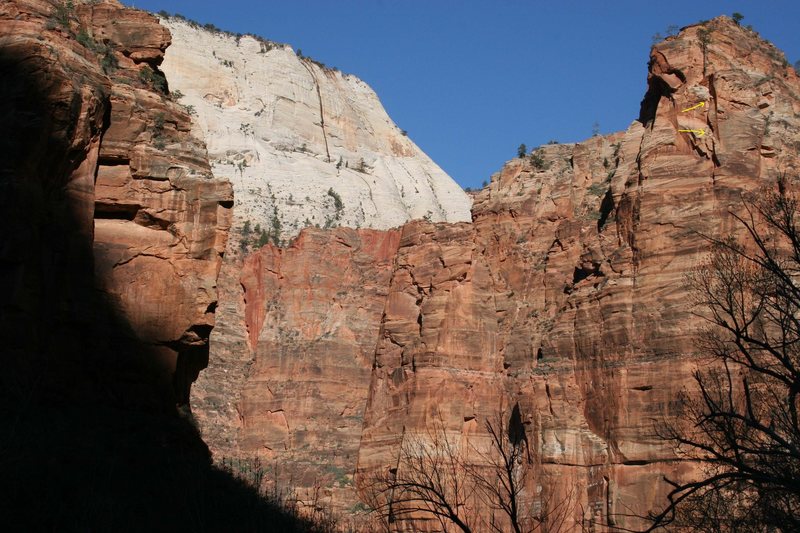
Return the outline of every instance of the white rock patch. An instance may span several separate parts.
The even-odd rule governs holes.
[[[240,227],[246,219],[265,228],[279,228],[282,240],[293,236],[306,225],[391,228],[415,218],[454,222],[471,220],[471,198],[391,121],[373,90],[361,80],[299,58],[288,45],[268,46],[251,36],[235,37],[194,27],[184,21],[161,19],[174,36],[162,66],[171,90],[183,93],[180,103],[194,108],[196,135],[205,139],[215,175],[228,178],[234,184],[236,225]],[[335,196],[328,191],[337,194],[344,206],[337,210]]]

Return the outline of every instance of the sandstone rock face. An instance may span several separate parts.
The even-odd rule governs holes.
[[[683,275],[701,262],[709,246],[701,235],[725,235],[738,230],[729,212],[740,207],[741,194],[771,183],[779,172],[797,173],[800,142],[800,80],[775,48],[727,18],[689,27],[653,48],[642,114],[626,131],[572,145],[547,145],[532,158],[511,160],[476,198],[472,224],[413,222],[403,227],[392,256],[388,233],[379,253],[364,245],[364,234],[304,232],[296,245],[282,252],[267,247],[248,261],[241,278],[245,294],[228,312],[240,318],[239,338],[253,353],[217,397],[219,409],[194,405],[204,416],[224,418],[234,411],[223,439],[208,436],[212,447],[225,447],[233,453],[274,458],[310,486],[310,459],[342,469],[357,482],[375,471],[396,467],[402,440],[441,419],[447,434],[466,444],[484,441],[483,422],[518,405],[535,461],[534,474],[527,480],[526,497],[533,506],[565,501],[567,527],[639,526],[631,515],[659,507],[666,489],[661,475],[679,478],[692,472],[654,433],[653,419],[670,416],[678,393],[690,384],[690,374],[697,364],[694,336],[701,324],[693,317]],[[357,463],[351,461],[355,434],[346,417],[351,411],[364,416]],[[309,427],[341,438],[320,446],[306,432]],[[340,509],[354,505],[349,491],[331,492]],[[372,364],[368,395],[355,390]],[[342,382],[351,384],[338,420],[333,415],[342,408]],[[331,271],[341,279],[341,296],[331,285]],[[355,295],[364,301],[362,310],[347,303]],[[331,350],[323,339],[325,330],[334,332]],[[397,524],[397,528],[429,528],[429,524]],[[346,454],[335,450],[339,441],[348,443]],[[374,359],[364,356],[372,342]],[[703,100],[704,107],[682,112]],[[349,402],[365,397],[363,407]]]
[[[690,383],[690,372],[697,365],[694,335],[702,325],[691,313],[691,299],[683,276],[701,261],[708,247],[701,235],[725,235],[737,229],[729,213],[738,209],[741,193],[766,185],[782,171],[796,172],[800,121],[800,81],[774,48],[725,18],[692,27],[654,47],[642,115],[626,132],[573,145],[542,147],[534,158],[509,162],[475,201],[472,228],[453,242],[454,228],[405,226],[381,331],[359,458],[360,473],[393,466],[401,439],[409,432],[422,431],[440,416],[453,437],[467,439],[471,420],[490,420],[499,411],[518,404],[537,465],[527,487],[534,500],[571,502],[568,523],[593,527],[638,525],[628,514],[644,514],[660,505],[666,487],[660,475],[681,479],[692,466],[676,461],[671,449],[656,437],[653,419],[669,417],[678,392]],[[703,129],[702,137],[680,129]],[[702,109],[681,112],[704,100]]]
[[[374,91],[358,78],[299,57],[290,47],[247,36],[235,36],[203,29],[191,23],[172,18],[161,20],[173,35],[173,45],[167,50],[163,68],[172,89],[184,93],[181,103],[192,106],[195,113],[195,132],[206,141],[215,174],[229,178],[235,187],[237,228],[247,220],[271,232],[278,241],[294,236],[305,226],[329,227],[334,226],[393,228],[413,218],[427,217],[435,221],[469,221],[471,201],[459,186],[413,143],[389,118]]]
[[[170,41],[169,33],[148,13],[124,8],[116,1],[73,3],[22,0],[4,3],[0,10],[5,88],[11,110],[3,148],[9,162],[3,171],[12,220],[26,222],[2,248],[15,291],[7,305],[9,338],[26,337],[10,347],[54,358],[54,370],[44,363],[39,370],[52,370],[54,383],[82,390],[55,369],[74,362],[85,369],[96,363],[112,372],[124,371],[126,358],[143,359],[143,350],[155,356],[145,365],[155,367],[166,388],[174,388],[179,403],[187,403],[190,379],[204,364],[216,300],[216,279],[225,246],[232,205],[231,185],[212,176],[203,143],[190,134],[190,115],[166,96],[166,86],[158,87],[158,66]],[[95,386],[111,389],[125,384],[113,381]],[[80,362],[53,355],[62,351],[74,355]],[[46,254],[39,260],[25,254]]]
[[[219,456],[257,456],[268,466],[280,465],[276,474],[283,483],[291,483],[305,500],[315,484],[324,489],[319,496],[352,506],[357,500],[352,484],[353,467],[358,450],[374,355],[375,333],[379,326],[400,235],[398,230],[384,231],[341,228],[330,231],[305,229],[291,247],[282,249],[269,245],[247,258],[240,276],[245,294],[238,311],[245,319],[245,343],[236,347],[251,356],[245,361],[237,350],[214,348],[214,355],[221,353],[224,359],[211,365],[212,377],[205,370],[193,390],[192,402],[206,438]],[[225,395],[235,393],[235,402]]]
[[[110,123],[100,148],[95,197],[95,246],[96,268],[114,302],[123,310],[139,338],[159,351],[167,372],[173,376],[179,403],[188,404],[190,384],[208,360],[208,336],[213,327],[217,296],[216,282],[225,249],[233,204],[232,189],[227,181],[215,178],[209,166],[205,145],[191,134],[191,118],[183,107],[170,100],[159,86],[158,69],[171,36],[150,14],[132,10],[121,10],[108,5],[89,6],[85,6],[95,39],[107,39],[117,51],[120,67],[113,79]],[[147,77],[154,71],[153,82]]]

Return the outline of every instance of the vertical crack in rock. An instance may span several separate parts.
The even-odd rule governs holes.
[[[312,79],[318,98],[320,118],[320,122],[326,153],[326,161],[330,164],[331,159],[325,125],[323,104],[319,81],[313,70],[313,67],[310,66],[305,58],[299,58],[299,60],[304,67],[309,73]]]

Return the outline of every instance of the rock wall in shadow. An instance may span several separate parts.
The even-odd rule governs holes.
[[[180,417],[191,381],[204,364],[216,301],[216,279],[225,243],[232,201],[229,184],[210,175],[203,145],[189,135],[189,114],[170,99],[157,70],[170,36],[153,17],[111,1],[86,3],[33,0],[18,0],[0,3],[0,208],[5,216],[0,244],[0,448],[0,478],[7,489],[0,505],[0,523],[10,530],[248,530],[307,531],[314,527],[266,500],[234,476],[211,467],[209,451],[187,417]]]

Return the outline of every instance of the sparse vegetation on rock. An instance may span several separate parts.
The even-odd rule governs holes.
[[[238,45],[241,38],[247,36],[256,40],[260,45],[260,53],[265,54],[271,50],[284,45],[274,42],[252,33],[236,33],[220,29],[213,24],[202,24],[197,21],[190,19],[179,13],[171,14],[165,10],[161,10],[156,14],[160,17],[166,19],[173,19],[181,21],[196,29],[202,28],[216,34],[220,34],[235,38]]]
[[[164,132],[165,128],[165,114],[162,112],[158,112],[153,119],[153,132],[152,134],[153,144],[157,149],[162,150],[166,147],[166,137]]]
[[[530,162],[533,167],[538,170],[545,170],[548,166],[545,159],[543,152],[540,150],[534,150],[530,155]]]
[[[366,163],[362,157],[358,162],[353,168],[353,170],[354,170],[361,173],[369,173],[372,169],[372,167],[367,164]]]
[[[139,72],[139,78],[141,82],[151,87],[161,94],[165,93],[167,86],[167,82],[163,73],[159,71],[155,71],[148,65],[144,65]]]

